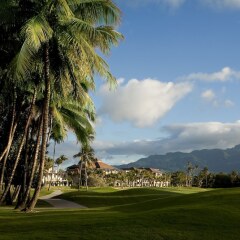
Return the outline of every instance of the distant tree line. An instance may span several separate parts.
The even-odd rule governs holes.
[[[230,173],[222,173],[224,172],[217,173],[213,173],[209,171],[207,167],[202,168],[204,169],[199,169],[197,165],[193,166],[191,163],[187,163],[186,171],[178,171],[171,173],[171,185],[174,186],[200,187],[205,188],[221,188],[236,187],[240,187],[240,175],[237,171],[233,171]]]
[[[185,171],[168,172],[164,172],[160,175],[157,175],[147,170],[143,169],[137,169],[131,170],[127,172],[123,171],[120,171],[116,174],[105,174],[102,172],[95,172],[95,174],[92,178],[102,179],[101,186],[105,181],[105,184],[111,186],[134,187],[170,187],[168,186],[177,187],[189,187],[212,188],[221,188],[240,187],[240,175],[237,171],[233,171],[230,173],[225,173],[221,172],[217,173],[210,172],[207,167],[200,169],[197,165],[193,165],[192,163],[188,162],[187,166]]]

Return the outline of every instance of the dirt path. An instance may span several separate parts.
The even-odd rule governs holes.
[[[60,208],[58,209],[65,208],[88,208],[84,206],[70,201],[58,198],[54,198],[64,193],[60,190],[57,190],[52,193],[48,195],[46,195],[42,197],[39,198],[47,202],[55,208]]]

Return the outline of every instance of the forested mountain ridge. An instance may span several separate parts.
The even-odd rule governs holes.
[[[185,170],[188,162],[190,162],[194,165],[198,165],[199,168],[208,167],[209,170],[213,172],[230,172],[235,169],[236,171],[240,170],[240,145],[236,145],[235,147],[223,150],[221,149],[210,149],[196,150],[189,153],[177,152],[172,153],[168,153],[164,155],[152,155],[145,158],[142,158],[135,162],[127,164],[115,166],[119,168],[138,167],[149,167],[156,168],[167,171],[172,171]]]

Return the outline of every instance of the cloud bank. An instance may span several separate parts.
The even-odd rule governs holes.
[[[155,123],[174,107],[175,104],[190,92],[192,91],[192,84],[184,82],[183,83],[163,82],[149,78],[143,80],[131,79],[125,85],[123,79],[119,79],[119,85],[116,91],[112,91],[110,92],[106,86],[103,86],[100,91],[100,95],[102,99],[103,103],[99,110],[99,115],[105,114],[109,116],[113,121],[118,122],[127,121],[131,122],[134,126],[142,128],[151,126]]]
[[[234,146],[240,143],[240,121],[232,123],[210,122],[199,123],[179,124],[165,126],[162,130],[168,133],[168,137],[162,139],[150,140],[141,140],[129,142],[108,143],[100,142],[94,142],[94,148],[98,151],[107,155],[145,155],[145,156],[157,154],[165,154],[165,153],[178,151],[189,152],[193,150],[207,149],[218,148],[223,149]]]

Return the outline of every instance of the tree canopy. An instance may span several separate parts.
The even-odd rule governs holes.
[[[95,108],[89,92],[95,90],[95,76],[99,75],[112,86],[116,85],[116,80],[110,71],[108,65],[102,56],[108,54],[113,46],[117,46],[123,37],[116,29],[121,19],[121,13],[117,6],[110,0],[46,0],[42,1],[34,0],[2,0],[0,4],[0,28],[1,32],[0,43],[0,135],[0,154],[1,172],[0,185],[5,187],[1,195],[0,201],[2,205],[10,194],[10,188],[13,184],[16,188],[21,185],[21,192],[17,205],[26,211],[31,211],[35,205],[41,188],[46,158],[47,147],[50,139],[59,142],[64,141],[69,129],[74,132],[80,144],[89,146],[94,137],[94,129],[92,123],[95,119]],[[38,179],[33,195],[29,202],[29,195],[34,177]]]

